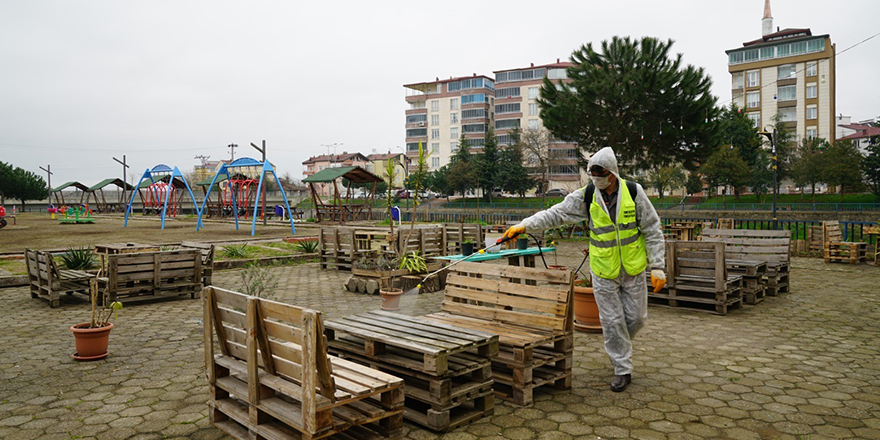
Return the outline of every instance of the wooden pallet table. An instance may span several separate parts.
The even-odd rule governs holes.
[[[404,418],[436,431],[446,431],[494,413],[493,383],[490,358],[498,354],[498,335],[439,323],[383,311],[373,311],[327,322],[325,332],[332,353],[404,379],[406,396]]]
[[[742,277],[738,275],[728,275],[724,244],[720,243],[684,241],[667,243],[667,260],[668,286],[669,290],[667,294],[649,292],[649,303],[673,307],[680,307],[726,315],[730,309],[739,308],[742,304]]]
[[[281,440],[333,438],[368,438],[395,437],[401,435],[403,412],[403,381],[399,378],[351,361],[328,355],[321,313],[208,286],[204,291],[204,318],[205,358],[209,388],[210,422],[237,440],[266,439]]]
[[[733,229],[707,229],[703,235],[703,241],[724,243],[725,247],[726,258],[736,260],[762,261],[767,263],[767,270],[764,276],[767,296],[777,296],[778,294],[790,292],[790,270],[791,232],[787,230],[755,230]]]
[[[743,300],[745,304],[755,305],[763,301],[766,295],[766,285],[765,276],[768,264],[761,261],[737,260],[727,259],[727,266],[728,274],[741,276],[743,285]]]

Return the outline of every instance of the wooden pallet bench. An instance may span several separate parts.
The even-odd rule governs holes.
[[[725,243],[726,258],[736,260],[762,261],[767,263],[767,271],[764,277],[764,281],[767,287],[765,292],[769,296],[777,296],[778,294],[790,292],[790,268],[791,234],[790,230],[756,230],[734,229],[707,229],[703,235],[703,241]]]
[[[823,244],[824,258],[826,263],[840,262],[842,263],[857,264],[863,262],[867,262],[867,251],[868,243],[864,242],[851,242],[845,241],[840,229],[839,220],[823,221]]]
[[[533,389],[549,384],[558,390],[571,388],[573,344],[573,276],[571,271],[559,271],[522,267],[463,262],[451,268],[440,312],[422,317],[431,321],[495,334],[499,336],[499,353],[491,359],[495,396],[519,405],[529,405],[533,400]]]
[[[447,431],[494,413],[493,383],[490,358],[498,354],[498,335],[433,322],[385,311],[373,311],[343,318],[325,323],[331,352],[404,379],[406,396],[404,418],[436,431]]]
[[[742,277],[743,289],[743,300],[745,304],[755,305],[763,301],[766,295],[767,288],[764,279],[767,269],[767,263],[762,261],[738,260],[727,259],[726,265],[729,275],[739,275]]]
[[[196,249],[201,252],[202,260],[202,280],[203,286],[207,286],[212,285],[213,267],[215,247],[214,245],[215,244],[189,241],[183,241],[180,246],[181,249]]]
[[[320,312],[262,299],[208,286],[203,292],[204,316],[205,359],[210,393],[210,419],[213,424],[236,439],[276,439],[365,438],[398,437],[402,430],[403,404],[403,381],[398,378],[347,360],[328,355],[326,338],[323,334],[323,320]]]
[[[60,293],[71,295],[77,293],[89,294],[89,281],[95,276],[84,271],[79,270],[59,269],[51,254],[47,252],[25,248],[25,258],[31,296],[33,298],[42,298],[47,300],[51,308],[60,307]]]
[[[724,315],[731,309],[740,307],[742,303],[742,277],[738,275],[728,275],[724,244],[717,243],[689,241],[667,242],[668,294],[649,292],[648,296],[653,304],[702,310]]]
[[[99,292],[102,298],[111,301],[123,300],[127,301],[163,297],[189,295],[193,298],[203,290],[202,256],[201,251],[193,249],[168,251],[128,253],[107,256],[105,275],[97,278]]]

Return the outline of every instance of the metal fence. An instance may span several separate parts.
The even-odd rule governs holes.
[[[791,211],[802,212],[853,212],[880,211],[880,203],[777,203],[777,212]],[[721,211],[772,211],[773,203],[711,203],[689,204],[667,203],[654,203],[655,208],[659,211],[673,211],[678,210],[682,212],[692,210]]]

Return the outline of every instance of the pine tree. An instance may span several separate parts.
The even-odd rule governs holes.
[[[479,186],[483,191],[483,196],[491,203],[493,190],[498,187],[499,155],[494,130],[490,127],[485,135],[483,149],[477,156],[477,171]]]
[[[747,184],[751,171],[749,167],[740,155],[737,149],[729,145],[718,148],[709,158],[705,164],[701,166],[700,173],[706,176],[711,188],[715,188],[719,186],[729,186],[733,187],[735,196],[739,197],[739,189],[743,187]]]
[[[518,194],[523,197],[526,191],[534,187],[536,183],[529,175],[528,170],[524,165],[524,160],[522,148],[518,143],[511,143],[508,147],[500,152],[499,157],[499,165],[498,186],[507,193]]]

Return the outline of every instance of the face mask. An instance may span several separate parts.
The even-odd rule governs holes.
[[[594,176],[590,176],[591,179],[596,188],[603,190],[607,188],[610,184],[610,174],[604,177]]]

